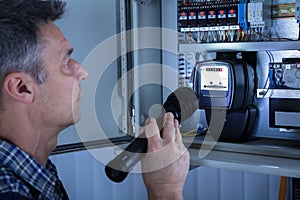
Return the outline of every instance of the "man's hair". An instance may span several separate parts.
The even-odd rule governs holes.
[[[10,72],[19,71],[26,72],[36,79],[39,83],[43,83],[46,77],[46,73],[43,67],[42,52],[43,54],[43,44],[40,32],[41,26],[46,24],[50,21],[54,21],[61,18],[65,11],[66,3],[58,0],[0,0],[0,75],[1,93],[4,79]]]

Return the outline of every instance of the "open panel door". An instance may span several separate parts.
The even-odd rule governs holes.
[[[131,134],[130,105],[127,89],[130,88],[130,81],[124,75],[128,70],[128,63],[130,60],[130,55],[126,53],[127,46],[126,33],[130,22],[127,18],[128,7],[130,2],[123,0],[106,0],[102,1],[96,0],[83,1],[79,0],[67,0],[67,11],[64,18],[56,23],[61,29],[74,48],[73,58],[82,64],[89,74],[88,78],[82,82],[82,87],[83,95],[81,101],[81,120],[76,124],[66,129],[59,134],[58,147],[54,153],[65,152],[104,145],[106,146],[116,142],[121,142],[128,141],[131,137],[127,136]]]

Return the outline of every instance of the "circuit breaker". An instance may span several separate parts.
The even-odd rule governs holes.
[[[269,3],[265,3],[264,1],[230,0],[221,1],[217,0],[211,1],[192,0],[188,1],[178,1],[178,31],[185,35],[180,42],[187,43],[202,43],[225,42],[252,41],[262,40],[261,39],[265,26],[269,26],[270,20],[270,15],[267,10],[266,5],[270,8]]]

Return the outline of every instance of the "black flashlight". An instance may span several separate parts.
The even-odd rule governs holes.
[[[144,153],[147,153],[147,139],[144,132],[137,137],[118,155],[105,166],[105,170],[106,174],[112,181],[117,182],[122,182],[126,178],[128,174],[134,167],[137,163],[144,155]],[[185,87],[181,87],[176,90],[169,95],[163,106],[163,108],[157,121],[159,127],[161,128],[163,121],[163,117],[166,112],[171,112],[178,121],[179,123],[183,121],[192,116],[194,112],[198,109],[198,100],[197,96],[193,90]]]

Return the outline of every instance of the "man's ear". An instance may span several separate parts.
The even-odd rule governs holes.
[[[34,88],[35,80],[30,75],[23,72],[11,72],[13,73],[8,74],[4,80],[3,85],[3,91],[9,95],[9,96],[17,101],[25,103],[31,103],[34,99]]]

